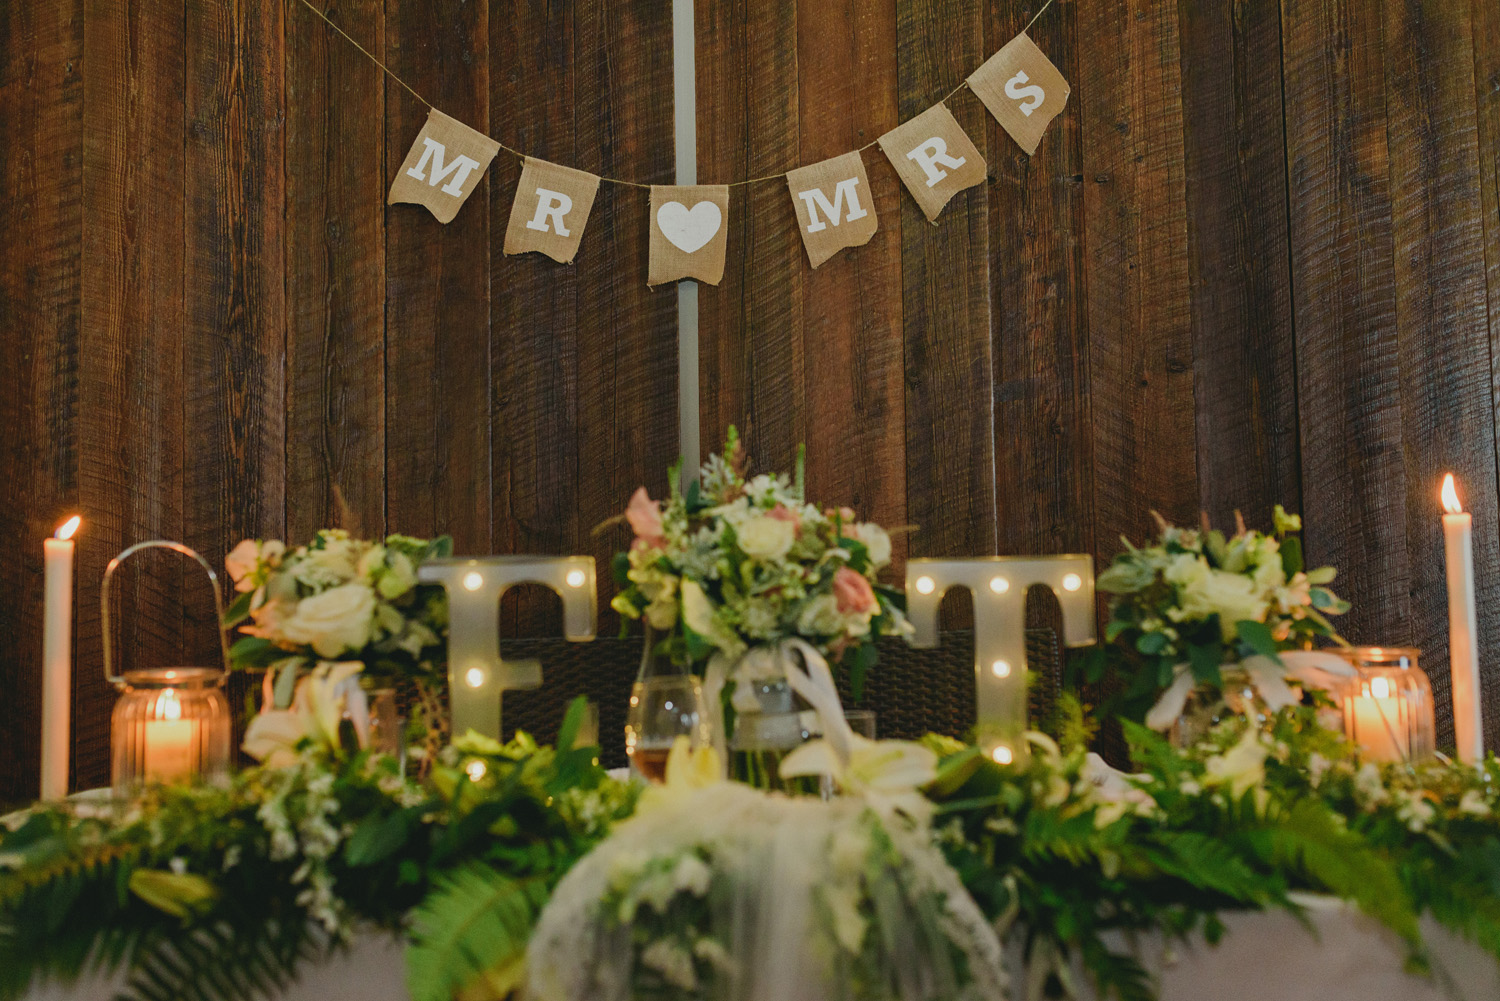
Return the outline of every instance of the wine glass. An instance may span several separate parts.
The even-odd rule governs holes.
[[[668,756],[678,737],[686,737],[692,749],[711,745],[711,727],[699,680],[688,670],[655,653],[651,635],[648,630],[641,670],[632,690],[625,729],[626,748],[633,770],[649,782],[660,783],[664,781]]]

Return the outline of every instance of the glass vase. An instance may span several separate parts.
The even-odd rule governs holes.
[[[1366,758],[1374,761],[1415,763],[1430,759],[1435,751],[1435,717],[1433,699],[1428,678],[1418,665],[1418,651],[1408,648],[1386,647],[1355,647],[1338,652],[1355,666],[1359,673],[1357,678],[1350,679],[1342,695],[1345,735],[1358,745]]]
[[[781,779],[780,770],[781,761],[795,749],[821,733],[817,715],[792,689],[786,677],[785,652],[779,647],[759,647],[747,652],[731,673],[733,691],[730,699],[733,724],[728,742],[730,778],[762,789],[814,794],[820,791],[816,778]]]
[[[674,663],[667,655],[656,652],[653,633],[648,628],[640,670],[630,697],[625,730],[626,750],[633,772],[651,783],[664,782],[668,757],[678,737],[687,738],[691,750],[713,745],[713,730],[699,679],[685,666]]]
[[[202,779],[214,782],[227,776],[230,739],[230,715],[228,702],[221,686],[223,672],[198,668],[177,668],[125,672],[121,696],[112,713],[112,786],[117,795],[127,795],[142,785],[156,783],[184,783]]]

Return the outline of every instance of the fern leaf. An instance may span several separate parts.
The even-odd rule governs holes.
[[[436,879],[433,891],[415,913],[407,959],[408,988],[414,1001],[447,1001],[492,972],[513,968],[523,955],[539,909],[526,882],[515,880],[484,863],[473,862]]]

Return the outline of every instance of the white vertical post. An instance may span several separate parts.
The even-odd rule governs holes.
[[[697,184],[694,0],[673,0],[675,180],[680,186]],[[678,285],[679,445],[683,459],[682,488],[696,477],[700,461],[699,388],[698,366],[699,288],[694,280],[682,280]]]

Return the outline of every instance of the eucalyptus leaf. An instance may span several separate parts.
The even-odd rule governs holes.
[[[1239,640],[1254,653],[1267,657],[1281,665],[1276,643],[1269,628],[1263,623],[1251,620],[1242,620],[1236,623],[1236,629]]]

